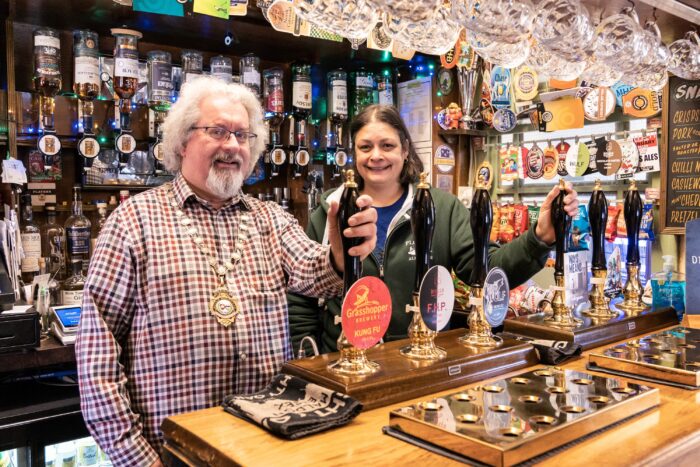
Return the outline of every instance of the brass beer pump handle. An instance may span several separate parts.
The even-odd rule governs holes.
[[[626,263],[634,265],[639,265],[639,232],[641,225],[641,221],[643,209],[642,201],[637,188],[636,183],[633,179],[629,188],[625,195],[624,204],[624,217],[626,226],[628,242],[627,249],[627,256]]]
[[[420,291],[421,282],[431,265],[431,261],[432,241],[435,228],[435,207],[429,190],[429,186],[426,180],[428,174],[424,172],[420,174],[420,179],[413,202],[410,219],[415,245],[416,259],[416,266],[414,286],[414,294]]]
[[[564,199],[567,193],[564,180],[560,178],[559,183],[560,192],[555,199],[551,208],[551,219],[555,232],[555,240],[556,244],[555,251],[555,276],[564,276],[564,254],[567,250],[567,239],[571,226],[572,219],[565,210],[564,205]]]
[[[606,263],[604,246],[605,238],[605,232],[608,216],[608,205],[606,197],[601,188],[600,180],[596,180],[594,190],[592,194],[588,205],[589,221],[591,227],[592,241],[592,270],[605,270],[607,266]]]
[[[349,227],[348,220],[356,213],[360,211],[357,205],[357,200],[360,195],[358,189],[357,184],[354,179],[354,172],[348,169],[345,173],[346,179],[343,192],[340,201],[338,215],[338,228],[341,235],[343,248],[344,266],[344,286],[343,295],[345,295],[353,284],[360,279],[362,270],[362,264],[359,256],[351,256],[348,252],[351,248],[359,245],[363,240],[359,238],[348,238],[343,235],[344,230]]]
[[[470,217],[470,225],[472,230],[475,256],[470,281],[470,286],[479,288],[483,287],[488,270],[488,254],[490,234],[493,222],[493,211],[490,197],[487,189],[481,184],[476,190],[472,199]]]

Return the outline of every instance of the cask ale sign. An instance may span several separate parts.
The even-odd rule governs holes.
[[[700,217],[700,81],[693,81],[669,77],[668,92],[664,92],[664,150],[662,150],[662,190],[661,221],[662,233],[684,234],[686,222]]]

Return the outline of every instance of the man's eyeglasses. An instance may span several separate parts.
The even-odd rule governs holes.
[[[254,140],[258,136],[254,133],[240,130],[230,131],[228,129],[217,126],[201,126],[199,127],[192,127],[192,129],[203,129],[208,136],[217,141],[228,141],[231,135],[235,136],[236,139],[239,144],[245,144]]]

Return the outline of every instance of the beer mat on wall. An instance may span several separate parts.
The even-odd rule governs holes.
[[[467,457],[404,432],[400,428],[392,426],[386,426],[382,428],[382,432],[387,435],[403,441],[433,453],[438,454],[467,465],[480,467],[488,465]],[[515,465],[518,467],[527,467],[537,465],[537,464],[562,453],[566,450],[627,422],[629,420],[656,408],[652,407],[643,411],[625,418],[605,427],[591,432],[579,438],[537,456]]]
[[[630,373],[602,367],[590,361],[586,366],[587,370],[592,371],[609,374],[611,375],[630,378],[647,382],[676,387],[689,390],[699,390],[700,387],[669,381],[641,375],[637,373],[632,374]]]
[[[361,412],[362,404],[349,396],[308,382],[296,376],[277,374],[266,388],[256,393],[245,395],[229,395],[224,398],[223,407],[226,412],[253,423],[283,438],[290,439],[297,439],[304,436],[347,424]]]

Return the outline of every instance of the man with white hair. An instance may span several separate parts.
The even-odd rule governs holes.
[[[227,84],[213,78],[201,78],[186,85],[164,124],[165,166],[177,174],[172,182],[130,198],[111,214],[98,239],[85,286],[82,315],[76,346],[82,412],[89,430],[115,465],[159,465],[162,442],[161,421],[170,415],[220,405],[225,395],[259,391],[291,356],[286,299],[286,289],[306,295],[332,298],[342,292],[343,246],[335,223],[336,205],[330,223],[332,239],[330,249],[308,239],[296,220],[273,203],[264,203],[241,192],[243,181],[252,171],[267,141],[262,110],[255,96],[243,86]],[[361,197],[356,204],[364,210],[352,217],[344,234],[364,240],[349,253],[365,258],[376,243],[376,215],[369,197]]]

